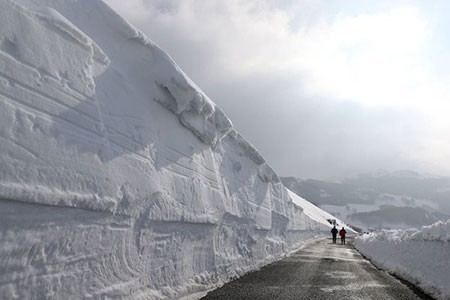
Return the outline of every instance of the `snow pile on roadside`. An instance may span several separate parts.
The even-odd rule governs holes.
[[[425,291],[440,299],[450,299],[450,289],[449,285],[450,271],[450,219],[446,222],[438,222],[432,225],[423,227],[419,230],[413,229],[405,231],[398,230],[382,231],[361,236],[355,239],[355,245],[358,250],[370,259],[377,265],[404,278],[420,287]]]
[[[0,299],[160,299],[175,298],[201,291],[281,257],[324,230],[328,233],[330,226],[319,212],[287,191],[276,174],[254,147],[232,128],[231,121],[179,68],[170,57],[99,0],[0,0]]]
[[[425,226],[419,231],[415,232],[412,236],[413,239],[417,240],[434,241],[449,242],[450,240],[450,219],[446,222],[440,221],[429,226]]]

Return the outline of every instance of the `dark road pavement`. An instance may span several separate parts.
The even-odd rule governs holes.
[[[204,299],[254,299],[309,299],[332,300],[357,299],[433,299],[426,296],[418,295],[408,287],[392,276],[385,272],[379,270],[361,256],[353,247],[352,239],[348,239],[348,245],[332,244],[330,239],[320,239],[309,244],[289,257],[265,267],[258,271],[252,272],[209,293]]]

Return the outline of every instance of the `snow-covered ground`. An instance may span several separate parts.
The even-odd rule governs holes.
[[[170,57],[100,0],[0,0],[0,295],[1,299],[139,299],[177,298],[202,291],[283,256],[317,234],[328,233],[330,226],[325,219],[334,218],[285,189],[277,175],[253,146],[234,130],[229,119],[179,68]]]
[[[401,208],[404,207],[428,207],[433,210],[439,210],[438,205],[429,200],[423,199],[412,199],[409,201],[403,196],[391,194],[381,194],[376,198],[374,202],[370,204],[350,203],[345,205],[341,205],[321,204],[320,208],[335,215],[342,219],[346,220],[354,214],[368,212],[373,212],[378,211],[384,206],[393,206]],[[360,226],[364,224],[355,224]]]
[[[404,278],[420,287],[425,291],[440,299],[450,299],[450,220],[443,222],[438,222],[432,225],[423,227],[419,230],[413,229],[404,231],[400,230],[382,231],[360,236],[355,239],[355,246],[361,253],[368,257],[377,265]]]

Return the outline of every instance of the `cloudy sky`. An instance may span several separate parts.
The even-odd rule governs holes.
[[[441,175],[450,175],[450,14],[450,1],[313,0],[106,0],[112,7],[166,51],[177,63],[232,120],[235,127],[257,148],[280,175],[306,178],[339,179],[359,173],[382,169],[390,171],[404,169]]]

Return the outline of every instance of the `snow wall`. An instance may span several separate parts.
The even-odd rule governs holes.
[[[279,181],[279,177],[252,146],[234,130],[229,119],[178,67],[165,53],[102,2],[95,0],[0,0],[0,299],[146,299],[177,298],[203,290],[281,257],[322,230],[330,231],[326,221],[306,213]]]
[[[446,222],[438,222],[432,225],[423,227],[419,230],[413,229],[404,231],[400,230],[386,230],[361,236],[355,239],[355,246],[360,252],[369,258],[377,265],[415,284],[428,293],[439,299],[450,299],[450,219]]]

